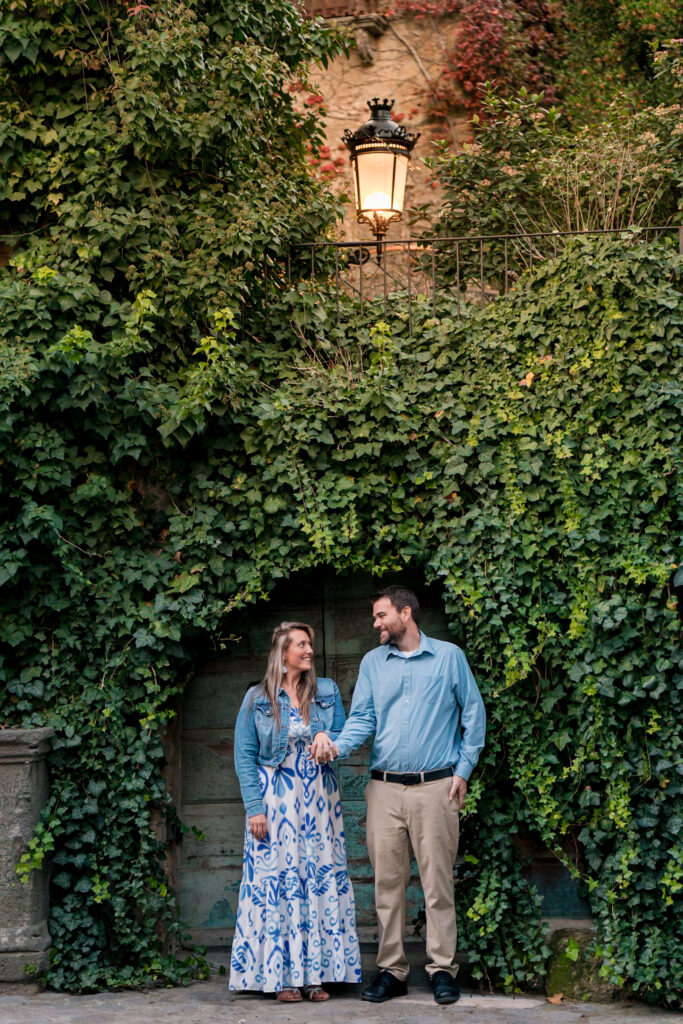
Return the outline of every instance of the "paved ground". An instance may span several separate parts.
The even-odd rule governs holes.
[[[356,986],[342,986],[328,1002],[321,1004],[301,1003],[289,1006],[275,1002],[271,997],[229,994],[226,978],[216,978],[181,989],[162,989],[139,993],[118,993],[78,996],[39,992],[35,986],[0,986],[0,1024],[336,1024],[341,1021],[351,1024],[470,1024],[661,1024],[683,1024],[683,1014],[649,1008],[640,1004],[612,1004],[566,1003],[555,1007],[539,996],[483,996],[473,992],[465,992],[458,1003],[445,1007],[437,1007],[427,989],[415,987],[407,996],[379,1005],[360,1001]]]

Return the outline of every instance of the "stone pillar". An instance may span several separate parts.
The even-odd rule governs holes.
[[[48,900],[48,882],[45,872],[33,871],[27,883],[21,882],[16,872],[16,865],[26,849],[48,795],[48,779],[45,759],[54,730],[50,728],[0,730],[0,982],[26,981],[47,967],[50,938],[47,928]]]

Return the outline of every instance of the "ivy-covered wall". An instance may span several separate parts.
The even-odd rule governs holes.
[[[464,942],[479,974],[509,989],[529,983],[545,966],[535,893],[526,881],[510,835],[523,826],[562,855],[569,833],[585,845],[588,889],[606,976],[653,1000],[675,1001],[683,957],[675,924],[683,877],[679,831],[681,638],[673,580],[681,549],[682,261],[665,245],[577,242],[486,310],[414,309],[412,341],[400,295],[385,320],[375,307],[334,309],[324,287],[303,281],[265,309],[263,259],[275,268],[289,241],[316,237],[335,219],[335,203],[306,172],[306,137],[317,130],[314,117],[302,122],[289,100],[291,78],[337,44],[285,1],[113,4],[86,25],[76,0],[47,0],[2,17],[0,210],[14,255],[0,277],[0,613],[2,617],[0,724],[54,727],[51,800],[23,868],[51,865],[53,955],[47,983],[76,991],[185,978],[199,966],[171,955],[176,920],[154,824],[159,811],[174,815],[164,790],[161,737],[192,668],[191,649],[197,635],[220,637],[229,610],[265,596],[276,581],[317,565],[395,575],[408,563],[442,586],[454,634],[461,637],[484,691],[491,721],[488,746],[469,798],[465,873],[457,889]]]
[[[570,832],[586,846],[588,890],[608,977],[648,997],[674,1000],[681,953],[674,915],[681,890],[678,715],[682,682],[680,628],[671,580],[680,553],[681,258],[661,247],[575,243],[510,297],[457,323],[448,309],[414,318],[412,343],[397,300],[389,323],[353,310],[339,325],[317,304],[316,328],[296,326],[306,311],[295,294],[270,314],[283,336],[244,340],[224,325],[211,336],[222,361],[200,363],[211,398],[197,409],[191,383],[160,404],[147,345],[155,313],[143,314],[148,331],[114,360],[104,344],[84,338],[5,351],[3,616],[5,624],[3,722],[55,726],[53,797],[26,867],[47,857],[54,867],[51,929],[56,944],[49,983],[76,989],[178,976],[178,967],[162,954],[154,917],[174,918],[151,825],[154,808],[165,804],[159,736],[188,668],[187,645],[201,631],[217,635],[229,609],[264,595],[276,580],[317,564],[397,574],[409,562],[443,585],[448,613],[476,669],[490,713],[489,743],[469,797],[468,870],[458,890],[465,941],[480,973],[510,988],[529,982],[545,962],[533,889],[524,881],[510,836],[524,826],[560,854]],[[58,274],[30,285],[55,310],[68,283]]]

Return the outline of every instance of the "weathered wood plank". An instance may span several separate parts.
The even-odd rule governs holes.
[[[356,921],[359,928],[376,928],[376,917],[374,899],[374,882],[370,880],[353,881],[353,885],[356,907]],[[418,915],[424,908],[424,898],[419,882],[412,882],[408,887],[406,905],[406,936],[410,935],[414,929],[414,923]]]
[[[182,778],[182,801],[184,806],[212,801],[240,800],[241,796],[237,777],[234,766],[234,729],[207,729],[203,730],[187,730],[183,733],[182,752],[183,773]],[[350,758],[340,761],[335,767],[343,799],[364,799],[364,788],[369,778],[368,764],[371,744],[369,742],[352,754]]]
[[[258,679],[253,660],[247,657],[230,659],[223,664],[222,670],[213,672],[200,671],[186,688],[183,704],[183,730],[193,730],[207,728],[233,728],[240,705],[248,687]]]
[[[347,657],[356,657],[359,661],[366,652],[377,645],[377,635],[372,626],[372,618],[370,605],[361,604],[357,602],[337,602],[334,607],[335,636],[336,640],[335,648],[338,656]]]
[[[189,928],[202,928],[221,929],[228,940],[232,937],[234,928],[239,895],[240,880],[223,875],[219,881],[223,883],[217,891],[217,899],[207,900],[207,891],[202,882],[201,873],[189,872],[184,875],[181,907],[185,907],[183,918]],[[376,929],[376,916],[374,906],[374,883],[370,881],[360,881],[353,884],[356,909],[356,922],[359,928]],[[406,907],[406,935],[413,933],[415,921],[424,908],[423,894],[419,884],[412,883],[408,889]]]
[[[367,748],[361,748],[364,754],[360,763],[351,763],[347,760],[341,761],[338,768],[340,785],[344,807],[352,801],[360,802],[364,801],[365,788],[370,778],[368,763],[369,752]],[[359,750],[356,754],[362,754]]]
[[[240,800],[239,785],[234,766],[234,728],[228,729],[212,729],[185,731],[183,736],[182,749],[183,776],[182,789],[182,798],[184,806],[194,803],[219,800]]]
[[[211,874],[212,886],[207,886],[206,872],[186,868],[182,872],[179,898],[181,918],[189,928],[222,928],[230,936],[234,928],[238,903],[241,872],[230,868],[216,869]]]
[[[220,939],[220,944],[231,941],[234,928],[239,897],[240,877],[231,872],[217,872],[215,892],[210,895],[205,885],[201,871],[184,871],[181,893],[181,914],[189,929],[207,929],[216,930],[211,937],[213,945]],[[376,916],[374,906],[374,883],[370,880],[361,880],[353,883],[356,911],[356,922],[359,928],[376,929]],[[408,888],[406,907],[406,937],[413,932],[415,921],[424,909],[424,898],[418,882],[412,882]]]
[[[566,866],[557,861],[555,863],[537,860],[527,867],[524,873],[534,884],[542,897],[541,913],[542,917],[555,917],[579,918],[590,917],[590,906],[586,898],[580,896],[577,881],[571,875]]]
[[[352,695],[358,676],[358,671],[360,658],[356,656],[346,657],[337,656],[336,661],[334,678],[339,688],[344,704],[348,716],[350,710]]]
[[[183,870],[204,868],[209,872],[224,865],[232,866],[241,868],[243,853],[246,815],[241,801],[188,804],[184,813],[184,823],[191,828],[196,828],[205,838],[198,838],[193,833],[184,836],[182,858]]]

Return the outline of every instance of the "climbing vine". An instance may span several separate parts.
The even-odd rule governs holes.
[[[382,307],[331,301],[326,285],[306,280],[295,263],[289,289],[281,260],[288,232],[322,232],[335,218],[334,203],[306,172],[307,150],[286,87],[293,69],[337,44],[286,3],[208,3],[118,9],[91,41],[67,0],[48,0],[50,30],[33,12],[0,23],[6,62],[0,84],[3,121],[2,210],[12,252],[0,278],[1,679],[0,726],[53,726],[52,795],[20,870],[50,865],[52,880],[50,986],[75,991],[185,980],[204,969],[200,957],[177,953],[183,934],[163,867],[164,819],[176,823],[163,778],[163,736],[191,674],[193,639],[221,635],[232,609],[266,597],[278,578],[318,565],[394,574],[411,564],[442,585],[448,618],[481,683],[490,718],[489,741],[470,793],[458,893],[463,939],[477,975],[510,990],[530,984],[542,973],[546,956],[536,897],[511,840],[529,830],[582,876],[598,926],[597,942],[606,978],[650,999],[673,1004],[683,965],[676,920],[683,880],[680,846],[680,578],[683,261],[666,243],[576,241],[483,311],[447,302],[414,306],[411,338],[401,295]],[[252,184],[261,173],[263,191],[237,194],[228,181]],[[582,845],[586,862],[567,857],[567,836]],[[244,164],[227,167],[227,136]],[[159,93],[170,62],[174,95]],[[46,106],[53,73],[62,97]],[[257,103],[241,123],[245,94]]]
[[[159,728],[169,721],[189,667],[188,645],[198,631],[218,633],[229,609],[264,596],[279,577],[319,564],[384,572],[412,563],[443,584],[447,612],[480,678],[491,718],[490,739],[470,800],[465,872],[459,891],[464,934],[477,973],[509,987],[524,985],[541,973],[545,954],[533,891],[509,842],[516,830],[532,830],[569,865],[563,840],[573,834],[586,850],[585,881],[598,926],[607,977],[646,996],[673,1001],[681,954],[674,916],[681,888],[677,713],[683,679],[674,573],[680,557],[680,434],[676,426],[681,399],[681,260],[661,247],[585,243],[572,246],[509,297],[456,323],[454,307],[416,313],[410,346],[399,302],[384,322],[373,309],[349,310],[337,326],[333,310],[291,294],[271,310],[271,319],[303,328],[306,350],[267,338],[242,336],[221,313],[195,360],[207,370],[200,395],[193,372],[184,370],[159,398],[158,361],[142,364],[139,349],[112,360],[97,342],[5,350],[6,379],[15,379],[4,440],[5,471],[16,479],[4,532],[5,724],[52,724],[56,729],[53,794],[27,867],[46,856],[54,866],[52,985],[74,989],[139,982],[140,976],[177,977],[179,968],[159,954],[159,934],[138,908],[172,917],[152,824],[152,809],[165,806]],[[42,303],[59,309],[59,273],[41,286]],[[56,400],[69,415],[51,416]]]
[[[572,129],[563,107],[547,108],[541,95],[523,90],[508,100],[487,89],[482,96],[486,117],[473,125],[473,139],[455,156],[444,141],[438,144],[438,156],[427,159],[443,187],[443,200],[433,226],[427,229],[448,236],[545,233],[548,237],[508,245],[509,267],[528,266],[530,244],[535,260],[556,250],[562,239],[554,237],[558,232],[617,229],[678,224],[683,214],[683,131],[680,115],[683,92],[680,43],[675,42],[657,51],[655,67],[672,102],[625,115],[620,103],[612,104],[603,123]],[[484,244],[484,262],[488,273],[502,274],[501,243],[494,239]],[[464,255],[470,259],[476,248],[465,245]]]
[[[434,21],[454,15],[452,44],[447,50],[442,70],[429,87],[435,113],[445,116],[447,109],[464,107],[478,117],[486,117],[486,107],[482,100],[482,89],[488,84],[502,99],[514,96],[521,87],[541,95],[546,105],[561,101],[575,126],[606,119],[610,104],[618,101],[624,112],[667,101],[668,97],[657,80],[653,56],[660,42],[683,36],[683,14],[677,0],[473,0],[397,0],[392,12]]]

